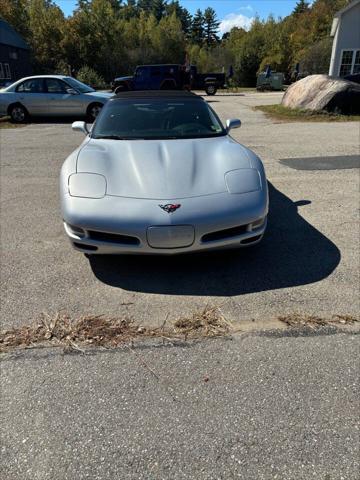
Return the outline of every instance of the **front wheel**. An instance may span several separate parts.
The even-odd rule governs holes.
[[[11,107],[10,111],[9,109],[9,114],[13,123],[21,123],[25,122],[28,118],[28,113],[26,109],[22,105],[18,104]]]
[[[96,118],[99,114],[101,109],[102,109],[103,105],[102,103],[92,103],[92,104],[88,106],[87,112],[87,116],[90,123],[94,123],[96,119]]]
[[[120,84],[115,88],[114,93],[117,94],[130,90],[129,89],[126,84]]]
[[[217,91],[217,87],[214,85],[208,85],[205,89],[205,90],[208,96],[209,95],[215,95]]]

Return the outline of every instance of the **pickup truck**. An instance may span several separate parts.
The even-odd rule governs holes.
[[[117,92],[129,90],[205,90],[208,95],[215,95],[218,89],[225,87],[225,74],[221,73],[209,73],[201,74],[197,73],[197,69],[194,65],[187,69],[184,65],[176,64],[163,64],[161,65],[145,65],[137,66],[133,76],[118,77],[114,79],[111,86],[113,91]]]

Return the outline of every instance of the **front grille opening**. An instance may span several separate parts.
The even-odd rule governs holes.
[[[88,231],[88,234],[91,239],[106,242],[116,243],[128,245],[139,245],[141,241],[137,238],[132,236],[117,234],[103,232],[95,231]]]
[[[81,244],[76,242],[73,242],[73,245],[78,248],[82,250],[89,251],[94,251],[98,250],[98,247],[90,245]]]
[[[249,244],[253,243],[257,241],[261,238],[262,235],[259,235],[245,239],[240,242],[242,244]]]
[[[219,240],[223,240],[229,238],[238,236],[247,232],[247,225],[242,225],[240,226],[234,227],[214,232],[206,234],[202,237],[202,242],[210,242]]]

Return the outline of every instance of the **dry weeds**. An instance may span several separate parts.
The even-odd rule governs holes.
[[[176,321],[174,326],[166,326],[166,319],[161,327],[146,327],[136,324],[131,317],[116,318],[90,315],[72,319],[67,313],[58,313],[53,317],[43,314],[39,321],[32,324],[13,328],[0,333],[0,351],[7,351],[18,348],[36,348],[50,346],[63,347],[65,351],[77,350],[83,352],[85,347],[90,345],[99,347],[110,348],[144,338],[160,338],[171,341],[178,339],[224,336],[231,331],[231,324],[225,320],[218,307],[206,307],[202,311],[195,313],[189,317],[184,317]]]
[[[234,327],[223,315],[219,306],[207,307],[188,316],[181,317],[172,325],[167,324],[167,316],[161,327],[147,327],[136,324],[132,318],[128,316],[118,318],[90,315],[72,318],[67,313],[59,313],[52,317],[48,315],[43,314],[38,322],[0,332],[0,352],[5,352],[16,349],[55,347],[61,347],[66,351],[77,351],[84,352],[86,347],[93,346],[107,348],[112,348],[146,338],[155,338],[171,342],[178,340],[194,339],[224,336],[237,331]],[[294,313],[277,317],[290,328],[309,328],[314,329],[326,326],[352,325],[360,321],[352,315],[335,315],[330,318],[298,313]]]
[[[278,320],[286,324],[290,327],[307,327],[312,329],[332,325],[334,326],[339,325],[351,325],[360,321],[355,316],[349,315],[334,315],[330,318],[320,317],[315,315],[311,315],[298,313],[293,313],[283,316],[279,316]]]
[[[233,328],[232,324],[226,320],[218,307],[205,307],[202,311],[193,313],[190,317],[183,317],[177,320],[174,325],[175,333],[183,335],[187,338],[202,337],[210,337],[223,336],[229,333]]]

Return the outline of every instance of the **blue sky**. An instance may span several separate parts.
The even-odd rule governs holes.
[[[218,18],[222,21],[220,28],[221,34],[229,30],[234,26],[249,27],[251,20],[257,13],[262,18],[266,18],[270,13],[276,17],[280,16],[283,17],[291,13],[297,2],[296,0],[180,0],[180,3],[185,7],[193,14],[199,8],[203,10],[210,5],[217,13]],[[76,0],[55,0],[55,3],[59,5],[66,15],[70,15],[76,6]]]

